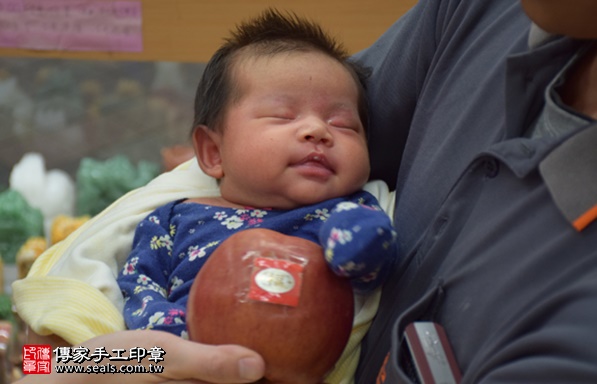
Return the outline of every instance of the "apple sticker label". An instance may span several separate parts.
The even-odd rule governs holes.
[[[250,288],[248,297],[253,300],[296,307],[298,304],[302,279],[303,265],[291,261],[261,257],[258,257],[253,260],[253,268]]]

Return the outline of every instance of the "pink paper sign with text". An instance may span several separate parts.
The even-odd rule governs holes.
[[[46,50],[93,51],[121,51],[138,52],[142,51],[142,18],[140,1],[105,1],[83,0],[0,0],[0,47],[22,48]]]

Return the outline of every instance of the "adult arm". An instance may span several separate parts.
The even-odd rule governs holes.
[[[442,34],[436,28],[447,23],[440,15],[444,14],[439,8],[454,8],[456,1],[443,1],[439,6],[437,1],[420,1],[393,25],[369,48],[355,55],[355,59],[371,69],[371,75],[367,84],[367,91],[370,104],[370,120],[368,136],[371,164],[371,179],[383,179],[393,190],[396,183],[397,175],[419,94],[423,88],[427,72],[432,64],[438,40]]]

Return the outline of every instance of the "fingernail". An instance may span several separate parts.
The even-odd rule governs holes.
[[[256,358],[251,357],[247,357],[239,360],[239,373],[241,378],[245,380],[249,380],[253,381],[262,378],[264,373],[264,369],[262,361]]]

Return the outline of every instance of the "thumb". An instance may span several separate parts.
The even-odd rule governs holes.
[[[212,383],[236,383],[253,382],[263,377],[265,370],[265,364],[261,356],[253,351],[241,346],[233,345],[212,346],[179,339],[177,345],[166,349],[165,366],[164,374],[173,379],[190,379],[204,381]]]

